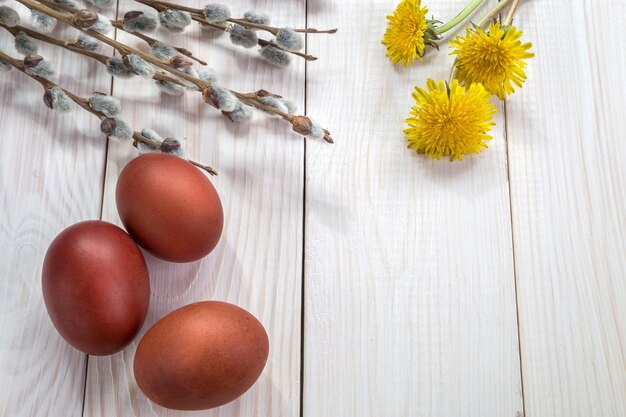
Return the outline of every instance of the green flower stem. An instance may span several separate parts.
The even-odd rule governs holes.
[[[472,0],[458,15],[443,25],[435,29],[435,32],[440,35],[452,29],[461,23],[475,11],[485,0]]]
[[[514,0],[514,1],[503,23],[503,26],[509,26],[511,22],[517,8],[520,2],[520,0]]]
[[[514,0],[502,0],[496,4],[493,8],[488,11],[482,19],[478,22],[476,26],[483,28],[487,23],[503,9],[513,1]]]

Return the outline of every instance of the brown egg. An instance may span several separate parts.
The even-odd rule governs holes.
[[[220,199],[215,189],[209,180],[200,170],[181,158],[167,154],[154,153],[141,155],[129,162],[120,174],[117,184],[116,193],[117,208],[121,219],[128,232],[139,245],[157,257],[172,262],[188,262],[198,260],[212,251],[217,244],[221,235],[223,226],[223,212]]]
[[[143,324],[149,306],[150,290],[148,271],[141,250],[124,231],[115,225],[101,221],[85,221],[69,227],[60,233],[52,242],[45,256],[42,274],[43,297],[49,315],[54,325],[63,338],[75,348],[92,355],[108,355],[118,352],[131,342]]]
[[[260,376],[268,357],[269,344],[267,335],[261,323],[244,309],[228,303],[208,301],[188,305],[172,312],[157,322],[143,337],[138,346],[134,360],[134,371],[136,382],[143,393],[154,402],[166,408],[182,410],[201,410],[220,406],[234,400],[248,390]]]

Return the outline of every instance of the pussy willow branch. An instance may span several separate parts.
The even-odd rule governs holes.
[[[201,92],[210,88],[212,84],[192,76],[175,68],[168,63],[158,59],[153,56],[135,48],[119,42],[93,30],[82,28],[74,23],[72,19],[73,15],[65,14],[57,11],[45,5],[33,0],[16,0],[30,9],[33,9],[48,15],[69,26],[73,27],[102,42],[115,48],[121,55],[134,54],[142,58],[148,62],[166,71],[195,85]],[[278,116],[284,120],[289,122],[295,130],[301,121],[302,116],[296,116],[282,112],[270,106],[261,103],[254,94],[246,94],[230,90],[239,100],[248,105],[274,115]],[[324,140],[329,143],[333,143],[333,140],[329,133],[325,133]]]
[[[36,81],[46,90],[56,87],[60,88],[70,99],[82,109],[96,116],[101,122],[108,117],[102,113],[95,110],[90,106],[88,100],[79,96],[51,81],[45,78],[32,74],[26,73],[25,66],[22,61],[14,58],[0,51],[0,59],[9,64],[30,78]],[[133,136],[134,141],[138,142],[142,142],[155,149],[159,149],[161,144],[141,134],[140,132],[134,131]],[[203,169],[212,175],[217,175],[217,172],[211,167],[188,159],[188,162],[197,167]]]
[[[20,32],[23,32],[32,37],[46,43],[60,47],[75,53],[89,57],[105,65],[110,58],[109,56],[85,50],[74,46],[70,43],[35,31],[31,29],[18,25],[12,27],[8,27],[0,23],[0,26],[15,36]],[[268,91],[260,90],[259,91],[248,93],[237,93],[239,99],[246,102],[257,101],[262,97],[268,95]],[[177,79],[161,73],[155,73],[153,77],[154,80],[166,81],[185,87],[184,83]]]
[[[186,11],[192,14],[203,15],[203,9],[199,9],[159,0],[134,0],[150,6],[157,5],[165,7],[167,9],[176,9],[182,11]],[[244,19],[234,18],[230,18],[225,21],[239,24],[246,27],[266,31],[275,35],[280,31],[280,28],[267,25],[257,24],[248,21]],[[294,31],[302,33],[319,34],[332,34],[336,33],[338,29],[320,30],[313,28],[307,28],[303,29],[294,29]]]
[[[6,26],[0,23],[0,27],[11,33],[15,37],[19,32],[23,32],[33,38],[49,44],[57,46],[77,54],[83,55],[97,61],[106,66],[107,62],[110,57],[99,53],[86,50],[75,46],[70,42],[55,38],[49,35],[43,34],[28,28],[18,25],[11,27]],[[177,79],[161,73],[154,73],[153,80],[166,81],[185,87],[184,83]]]
[[[319,59],[312,55],[299,52],[289,51],[272,42],[259,38],[257,44],[262,47],[272,46],[285,52],[302,58],[308,61],[315,61]],[[204,14],[191,13],[191,18],[195,21],[201,24],[226,32],[227,30],[227,26],[217,23],[208,22],[203,15]],[[174,7],[168,7],[164,5],[158,4],[145,0],[134,0],[137,2],[151,7],[158,12],[165,11]],[[182,8],[177,10],[183,10]]]
[[[151,47],[160,41],[147,35],[146,34],[134,31],[129,31],[124,28],[122,20],[111,20],[112,26],[120,30],[130,34],[146,42]],[[58,11],[62,11],[73,14],[80,10],[67,5],[55,3],[54,1],[44,0],[37,0],[38,2]],[[191,59],[196,61],[202,65],[206,66],[207,63],[193,55],[193,53],[185,48],[172,46],[172,48]]]

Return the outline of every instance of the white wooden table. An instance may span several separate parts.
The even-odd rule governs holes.
[[[184,137],[189,155],[220,170],[214,182],[222,197],[226,221],[224,235],[216,251],[200,262],[178,265],[148,257],[153,286],[151,308],[142,333],[161,316],[184,304],[205,299],[228,300],[252,311],[266,327],[271,341],[270,360],[259,382],[239,400],[216,410],[186,414],[163,409],[147,401],[133,382],[132,361],[136,344],[111,357],[88,357],[67,345],[54,330],[43,306],[40,285],[41,260],[50,241],[62,229],[79,220],[100,219],[118,223],[113,191],[120,168],[136,154],[129,144],[103,138],[97,120],[83,111],[61,116],[44,108],[40,87],[15,71],[0,78],[0,417],[48,416],[393,417],[626,417],[626,172],[624,135],[626,40],[621,34],[626,21],[626,2],[524,0],[515,21],[535,47],[524,88],[501,105],[489,150],[462,162],[428,161],[407,150],[402,132],[414,85],[424,85],[427,78],[445,79],[452,60],[446,48],[412,70],[392,67],[379,40],[396,0],[251,0],[230,4],[237,15],[252,7],[269,12],[276,24],[341,29],[335,36],[309,36],[307,49],[321,59],[306,66],[299,60],[285,70],[271,68],[249,52],[194,27],[187,35],[169,37],[210,61],[226,84],[243,92],[265,88],[295,99],[301,109],[331,128],[337,144],[303,140],[278,121],[260,117],[249,126],[231,126],[194,93],[181,98],[162,97],[150,81],[111,79],[97,63],[48,46],[41,53],[58,64],[61,84],[81,94],[111,92],[122,100],[122,116],[136,128],[151,127],[168,136]],[[430,0],[429,9],[439,20],[449,19],[461,6],[461,0]],[[0,47],[13,54],[11,35],[0,30]],[[138,8],[131,0],[120,0],[119,13]],[[117,37],[137,43],[126,34]]]

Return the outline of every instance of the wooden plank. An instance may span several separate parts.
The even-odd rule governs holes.
[[[386,24],[385,16],[395,8],[396,0],[349,0],[341,2],[309,0],[308,22],[311,27],[340,26],[340,32],[333,37],[309,36],[309,50],[320,54],[320,64],[308,66],[307,111],[323,120],[334,132],[337,144],[331,148],[309,141],[306,158],[304,398],[304,417],[514,416],[522,412],[510,217],[503,116],[500,112],[489,149],[481,155],[455,163],[427,160],[407,150],[403,124],[411,107],[413,86],[424,86],[427,78],[446,79],[452,60],[445,45],[439,54],[429,54],[425,62],[410,70],[391,66],[380,43]],[[460,7],[457,1],[430,2],[431,13],[441,21],[453,17]]]
[[[0,415],[16,417],[27,416],[81,416],[85,373],[85,355],[69,346],[54,329],[43,305],[40,274],[43,258],[50,242],[63,229],[78,221],[97,219],[100,213],[106,139],[100,132],[98,119],[77,108],[69,114],[59,114],[48,110],[42,102],[43,89],[37,83],[15,70],[0,76],[0,125],[3,141],[0,164],[0,277],[0,379],[3,383],[0,393]],[[39,53],[57,66],[56,82],[80,95],[87,96],[94,91],[109,91],[110,78],[99,64],[58,48],[42,45]],[[13,56],[18,56],[13,47],[13,37],[0,28],[0,49]],[[19,9],[24,26],[29,26],[29,15],[24,7],[9,3]],[[55,36],[71,38],[73,32],[60,28],[54,31]]]
[[[189,93],[183,98],[162,97],[149,81],[115,79],[114,92],[122,101],[122,116],[136,128],[150,127],[165,135],[185,139],[189,157],[213,165],[221,173],[213,182],[221,196],[225,214],[225,229],[219,246],[203,261],[180,265],[163,262],[147,256],[153,286],[150,310],[142,332],[165,314],[188,303],[206,299],[223,300],[238,304],[257,316],[267,329],[271,345],[268,365],[257,384],[239,400],[215,410],[192,414],[198,416],[265,415],[275,417],[293,417],[299,414],[299,400],[303,185],[303,141],[285,123],[259,115],[250,125],[238,126],[231,124],[218,112],[203,103],[199,93]],[[271,67],[257,57],[256,49],[246,50],[231,45],[227,36],[219,38],[195,26],[187,35],[165,35],[172,42],[206,58],[216,70],[222,83],[241,91],[252,91],[263,87],[294,99],[302,109],[304,98],[304,63],[297,61],[285,70]],[[90,358],[86,393],[85,416],[180,416],[188,414],[164,409],[148,401],[138,389],[133,379],[132,363],[137,342],[119,354],[105,358]],[[104,218],[118,223],[114,194],[117,175],[126,162],[136,155],[125,146],[112,141],[109,147],[105,192]],[[253,6],[269,13],[277,25],[303,25],[305,18],[304,0],[287,3],[261,0]],[[139,8],[136,2],[121,1],[120,13]],[[231,6],[235,14],[242,15],[247,9],[238,4]],[[188,5],[202,7],[203,1],[192,1]],[[118,38],[135,43],[128,35],[122,34]]]
[[[626,39],[615,35],[614,28],[626,23],[626,4],[619,2],[608,4],[575,0],[565,8],[560,1],[524,2],[516,19],[533,42],[537,57],[528,67],[528,81],[521,92],[507,100],[507,124],[509,136],[512,198],[524,387],[527,416],[585,416],[620,417],[626,415],[626,281],[626,167],[621,156],[626,152],[623,129],[623,110],[626,106],[622,73],[626,65]]]

